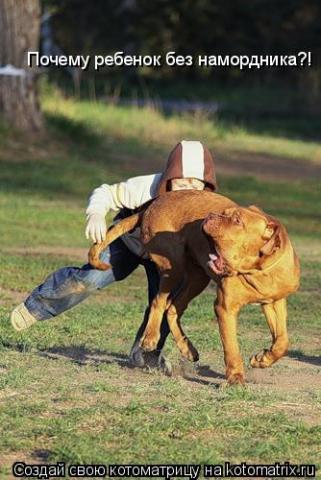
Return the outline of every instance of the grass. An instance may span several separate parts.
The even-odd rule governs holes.
[[[293,159],[303,159],[309,162],[319,164],[321,163],[321,151],[320,144],[316,141],[306,141],[275,134],[270,135],[267,128],[265,132],[263,126],[261,133],[255,133],[243,126],[209,118],[206,113],[200,111],[192,114],[165,116],[156,108],[150,107],[142,108],[108,105],[86,101],[76,102],[71,99],[62,99],[59,93],[44,97],[44,107],[54,124],[66,127],[65,133],[72,136],[79,135],[82,140],[90,139],[94,142],[96,134],[111,136],[120,143],[118,147],[121,151],[124,147],[124,139],[126,144],[137,149],[140,143],[156,152],[162,147],[171,147],[176,144],[178,138],[195,138],[199,139],[211,147],[214,143],[218,148],[224,148],[230,151],[245,149],[249,152],[262,153],[283,156]]]
[[[53,95],[43,101],[50,129],[46,137],[27,142],[24,138],[2,127],[0,134],[0,206],[1,242],[0,268],[0,478],[9,478],[10,466],[15,460],[80,463],[222,463],[226,462],[271,463],[277,462],[312,463],[321,468],[320,321],[321,264],[320,183],[317,179],[292,182],[264,180],[248,176],[219,176],[220,192],[246,204],[255,203],[281,219],[286,224],[301,259],[302,279],[300,291],[289,299],[289,326],[291,345],[289,356],[267,370],[258,371],[247,368],[248,385],[244,388],[225,388],[222,350],[217,327],[213,321],[214,287],[210,288],[194,301],[184,316],[184,326],[201,353],[200,365],[194,368],[182,361],[171,339],[166,343],[166,354],[174,365],[174,377],[168,378],[157,372],[148,372],[129,368],[127,356],[144,310],[146,299],[144,272],[139,269],[128,279],[92,296],[86,302],[54,319],[40,323],[22,334],[15,333],[8,324],[9,311],[52,271],[68,264],[81,265],[86,259],[87,242],[84,238],[84,210],[88,194],[97,185],[160,169],[169,148],[182,137],[203,138],[216,152],[216,147],[228,154],[234,149],[245,154],[252,151],[273,153],[277,159],[297,159],[304,165],[319,161],[320,144],[256,135],[214,124],[207,119],[167,117],[154,110],[141,110],[76,102]],[[262,314],[256,305],[242,310],[239,325],[239,338],[245,363],[251,354],[270,345],[269,333]]]

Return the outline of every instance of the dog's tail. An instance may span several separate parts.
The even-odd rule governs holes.
[[[122,235],[139,226],[141,222],[143,215],[144,211],[141,211],[131,216],[126,218],[125,218],[116,224],[107,232],[106,237],[103,242],[98,244],[96,242],[90,249],[88,255],[88,260],[90,265],[95,268],[99,270],[107,270],[111,268],[111,265],[103,262],[99,258],[102,251],[108,247],[108,245]]]

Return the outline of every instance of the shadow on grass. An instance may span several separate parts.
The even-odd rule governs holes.
[[[45,462],[49,460],[52,454],[52,451],[45,449],[35,449],[31,454],[32,458],[39,461]]]
[[[90,364],[98,365],[101,364],[117,364],[121,367],[130,367],[128,356],[121,353],[109,352],[95,349],[89,350],[85,345],[75,345],[69,346],[53,347],[39,352],[39,356],[54,360],[61,358],[69,359],[78,365],[83,366]]]
[[[52,114],[47,112],[46,115],[47,124],[49,133],[52,139],[60,142],[71,152],[77,153],[87,161],[94,160],[98,163],[102,163],[106,166],[106,160],[110,155],[111,152],[117,155],[124,155],[132,160],[132,155],[137,155],[138,158],[145,155],[147,160],[152,158],[162,150],[157,144],[154,146],[139,139],[134,138],[130,135],[126,136],[118,136],[107,131],[96,131],[90,125],[88,121],[76,120],[58,113]]]
[[[65,141],[70,141],[78,144],[87,146],[96,147],[103,143],[103,137],[90,128],[88,124],[82,121],[69,118],[64,116],[60,114],[56,114],[46,113],[46,117],[48,129],[54,136],[59,138]]]
[[[103,135],[97,134],[84,122],[76,121],[60,115],[47,115],[48,129],[46,136],[39,140],[27,144],[23,135],[10,133],[7,147],[3,150],[0,160],[0,190],[7,192],[36,193],[51,198],[54,193],[60,196],[87,196],[93,185],[101,184],[106,175],[106,170],[111,178],[118,176],[123,166],[121,162],[115,161]],[[16,148],[10,147],[13,142]]]
[[[289,352],[288,353],[288,357],[301,362],[319,366],[321,366],[321,355],[319,356],[306,355],[300,350],[293,350]]]
[[[91,349],[81,344],[82,345],[61,346],[48,348],[37,352],[39,356],[50,360],[67,359],[80,366],[95,365],[109,365],[116,364],[122,368],[135,369],[142,371],[147,369],[133,366],[130,362],[129,356],[119,352],[112,352],[96,349]],[[212,369],[209,365],[194,365],[186,360],[182,359],[178,367],[174,367],[174,372],[173,377],[182,377],[188,381],[199,385],[210,386],[218,389],[222,383],[213,381],[214,380],[225,380],[225,375]],[[20,342],[13,342],[1,340],[2,347],[17,351],[24,353],[34,350],[28,343]],[[149,370],[161,370],[155,362],[155,366],[145,367]]]
[[[84,121],[71,119],[59,114],[46,114],[48,127],[46,135],[34,141],[30,141],[18,132],[9,131],[3,134],[7,139],[0,157],[0,190],[6,192],[38,194],[51,198],[53,194],[86,198],[94,186],[98,186],[107,179],[111,183],[139,174],[153,173],[154,167],[146,172],[146,167],[159,151],[159,147],[152,147],[139,140],[128,138],[120,139],[102,132],[97,132]],[[0,127],[0,144],[2,132]]]
[[[197,370],[198,375],[202,376],[200,377],[218,378],[225,379],[225,375],[222,374],[211,369],[212,368],[208,365],[201,365],[196,368]]]
[[[39,356],[44,357],[48,359],[55,360],[62,358],[71,360],[74,363],[80,366],[91,365],[112,364],[116,364],[123,368],[127,368],[131,369],[136,368],[131,364],[128,356],[122,353],[105,351],[94,349],[89,350],[86,346],[82,345],[72,346],[54,347],[38,352]],[[207,364],[203,366],[197,366],[188,372],[183,368],[174,369],[174,378],[176,375],[182,377],[186,380],[200,385],[211,386],[217,389],[221,384],[202,378],[205,377],[215,379],[225,379],[224,375],[211,369]],[[155,363],[154,369],[158,369]],[[138,370],[145,370],[141,368]]]
[[[249,111],[245,108],[237,112],[229,111],[222,111],[218,116],[219,121],[223,123],[226,129],[232,129],[236,127],[240,127],[246,129],[249,133],[272,136],[276,138],[286,138],[294,140],[313,141],[320,141],[321,123],[320,116],[316,114],[305,114],[293,111],[280,112],[276,111],[268,111],[263,108],[259,111]]]
[[[112,166],[107,163],[108,156],[103,145],[104,141],[103,137],[95,132],[84,122],[74,120],[58,114],[54,115],[46,114],[48,130],[45,136],[31,142],[27,141],[23,135],[18,132],[8,131],[8,147],[3,150],[0,161],[1,176],[0,181],[0,190],[7,192],[21,192],[36,193],[51,198],[53,194],[57,194],[66,196],[77,195],[82,181],[84,185],[91,184],[90,178],[94,179],[99,176],[99,172],[95,173],[100,163],[112,171]],[[84,193],[88,194],[88,190],[84,187]],[[96,168],[93,168],[92,162],[96,163]],[[14,148],[10,145],[14,143]]]
[[[181,372],[184,379],[190,382],[205,386],[209,386],[218,389],[222,383],[213,381],[214,380],[225,380],[225,376],[219,372],[215,371],[208,365],[195,365],[194,369],[196,376],[191,373]],[[209,378],[213,380],[208,380],[204,378]]]
[[[265,86],[257,83],[224,85],[209,78],[201,81],[197,86],[189,80],[179,80],[174,82],[163,79],[149,79],[144,82],[144,86],[137,89],[138,95],[144,96],[147,90],[149,100],[157,97],[156,106],[161,99],[186,100],[203,103],[204,113],[211,108],[206,109],[206,104],[210,107],[213,102],[219,104],[219,110],[214,116],[224,127],[228,129],[240,126],[245,128],[252,133],[264,134],[295,139],[310,140],[320,140],[321,134],[320,97],[313,101],[307,91],[297,91],[286,86],[277,85]]]
[[[219,388],[221,384],[206,380],[201,379],[197,377],[186,375],[184,375],[183,378],[188,381],[194,383],[196,383],[203,386],[209,386],[214,388],[217,389]]]

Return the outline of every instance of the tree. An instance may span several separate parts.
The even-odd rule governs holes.
[[[39,0],[0,0],[0,66],[7,66],[6,70],[9,74],[0,75],[0,108],[9,124],[21,130],[28,132],[36,132],[42,129],[43,121],[38,99],[37,79],[27,64],[28,51],[38,51],[39,47],[40,23],[40,5]]]

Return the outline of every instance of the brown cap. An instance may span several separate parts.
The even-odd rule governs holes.
[[[169,156],[166,168],[161,178],[158,188],[158,195],[164,193],[170,189],[170,180],[177,178],[196,178],[203,181],[205,185],[204,189],[214,191],[217,187],[215,172],[214,161],[210,152],[200,141],[185,141],[183,140],[174,147]]]

